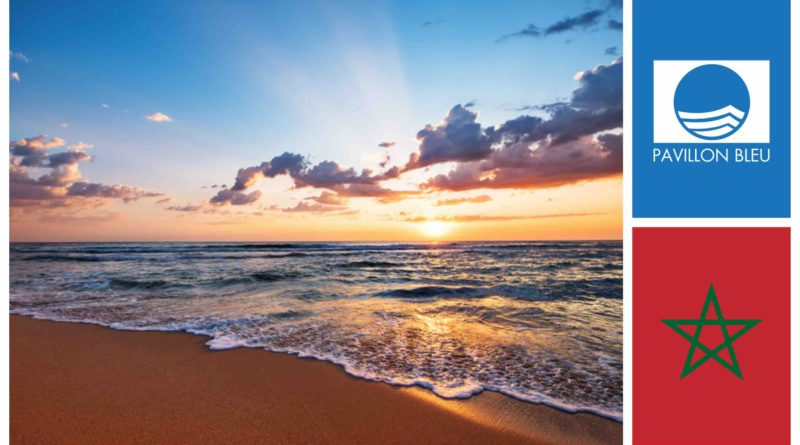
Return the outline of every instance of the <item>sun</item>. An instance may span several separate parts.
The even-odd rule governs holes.
[[[430,220],[432,221],[427,221],[422,224],[422,229],[426,236],[433,238],[440,238],[445,235],[446,235],[450,228],[448,223],[442,221]]]

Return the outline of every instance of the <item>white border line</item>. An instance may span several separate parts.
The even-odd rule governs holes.
[[[623,316],[623,444],[632,444],[632,305],[632,201],[632,158],[631,154],[632,140],[632,42],[632,31],[633,27],[632,12],[632,0],[623,0],[623,157]]]
[[[624,392],[623,401],[623,435],[625,444],[632,444],[632,268],[632,181],[631,177],[632,167],[631,151],[632,145],[632,28],[632,0],[624,0],[623,16],[624,30],[623,34],[624,80],[623,84],[624,122],[623,140],[625,149],[623,165],[623,228],[624,246],[623,250],[624,308],[623,350],[624,356],[623,383]],[[792,246],[791,260],[794,265],[800,264],[797,247],[799,238],[797,220],[793,213],[791,219],[674,219],[644,218],[635,220],[638,227],[769,227],[786,226],[787,220],[792,228],[791,240]],[[1,372],[4,383],[0,389],[0,394],[3,399],[2,412],[9,413],[9,362],[9,343],[8,280],[0,279],[0,291],[3,296],[2,312],[0,319],[3,340],[0,344],[3,366]],[[3,243],[7,254],[9,237],[8,170],[2,169],[0,181],[0,223]],[[792,9],[791,63],[792,79],[797,78],[799,63],[800,33],[797,29],[799,21],[800,8],[796,5]],[[794,374],[800,367],[800,356],[797,351],[800,340],[800,328],[793,322],[800,319],[800,305],[792,301],[791,314],[792,322],[791,333],[792,352],[791,365]],[[3,120],[2,129],[3,140],[9,140],[8,81],[0,86],[0,93],[4,106],[0,114]],[[796,82],[792,82],[791,93],[791,128],[800,129],[800,110],[795,106],[800,98]],[[791,171],[793,176],[800,171],[800,148],[797,137],[791,137]],[[794,381],[791,389],[792,425],[800,425],[800,416],[797,409],[800,392]],[[0,414],[0,442],[9,443],[9,416]],[[7,0],[2,0],[0,8],[0,23],[5,31],[9,29],[9,4]],[[800,181],[791,180],[792,209],[800,209]],[[4,279],[9,277],[8,255],[0,255],[0,265]],[[0,46],[9,47],[8,32],[0,33]],[[799,441],[798,427],[792,429],[792,444]],[[4,72],[8,72],[8,58],[2,56]],[[795,299],[797,287],[793,281],[791,295]]]
[[[0,409],[0,443],[9,443],[10,439],[10,354],[9,309],[9,238],[10,234],[9,219],[10,215],[9,200],[9,169],[3,167],[0,176],[0,228],[2,243],[4,250],[0,255],[0,275],[0,294],[2,298],[0,321],[1,338],[0,345],[0,354],[2,354],[2,379],[3,383],[0,389],[0,395],[2,402]],[[0,118],[3,122],[0,126],[0,133],[2,140],[8,142],[10,134],[9,97],[10,80],[6,80],[0,87],[0,101],[2,105],[0,112]],[[0,0],[0,47],[9,48],[9,0]],[[9,73],[9,58],[2,54],[2,73]]]
[[[791,63],[790,68],[790,136],[791,158],[790,178],[791,186],[791,210],[789,223],[791,230],[791,260],[792,270],[796,270],[799,263],[799,257],[798,242],[800,238],[797,213],[800,208],[800,181],[796,180],[797,176],[800,172],[800,153],[797,134],[800,129],[800,110],[798,106],[800,98],[798,91],[800,85],[796,82],[800,65],[800,56],[797,51],[800,46],[800,7],[797,2],[793,2],[790,6],[791,21],[790,30],[791,35],[790,50]],[[798,289],[797,280],[791,280],[790,286],[791,316],[790,328],[791,354],[791,376],[796,375],[800,366],[800,356],[798,352],[800,329],[796,324],[800,321],[800,305],[797,301]],[[797,381],[792,377],[791,391],[791,443],[797,443],[800,439],[798,431],[800,427],[800,415],[798,415],[798,400],[799,395]],[[799,276],[792,274],[795,278]]]

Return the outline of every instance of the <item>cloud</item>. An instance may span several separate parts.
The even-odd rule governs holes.
[[[608,65],[601,65],[591,70],[579,72],[575,77],[579,84],[569,101],[546,105],[542,109],[549,113],[549,117],[521,116],[510,120],[497,127],[489,127],[482,130],[483,134],[492,141],[492,150],[485,156],[472,161],[459,163],[449,173],[435,176],[422,185],[423,189],[442,190],[467,190],[479,188],[518,188],[553,187],[620,174],[622,157],[621,135],[605,132],[622,128],[622,59],[618,59]]]
[[[350,214],[354,212],[347,210],[348,200],[342,196],[334,192],[323,190],[319,196],[314,196],[306,198],[302,201],[298,202],[294,207],[281,209],[285,212],[304,212],[321,213],[338,212],[341,214]]]
[[[197,212],[203,210],[203,205],[188,204],[183,206],[170,206],[165,209],[170,211],[183,212]]]
[[[111,107],[106,103],[102,103],[100,104],[102,108],[106,108],[107,109]]]
[[[402,221],[419,223],[431,221],[436,221],[458,223],[495,222],[521,220],[528,220],[545,219],[562,218],[585,217],[599,215],[596,213],[558,213],[554,214],[524,215],[467,215],[445,216],[428,217],[424,216],[403,216]]]
[[[40,135],[35,137],[25,138],[15,141],[10,144],[12,148],[25,147],[32,149],[44,149],[57,148],[65,145],[65,141],[62,139],[57,137],[51,138],[49,142],[46,135]]]
[[[458,205],[466,203],[482,203],[492,201],[492,198],[488,195],[478,195],[480,196],[460,198],[446,199],[437,201],[436,206],[451,206]]]
[[[388,148],[392,147],[396,145],[396,142],[392,141],[388,142],[382,142],[378,144],[378,146],[384,148]]]
[[[417,139],[419,143],[419,153],[413,153],[404,169],[406,171],[423,167],[438,163],[456,161],[470,161],[484,158],[491,153],[491,142],[489,137],[482,131],[481,126],[477,121],[478,114],[465,108],[459,104],[452,108],[442,123],[435,125],[428,125],[417,133]]]
[[[42,166],[47,158],[47,150],[64,146],[65,142],[62,138],[54,137],[48,141],[46,135],[39,135],[39,136],[21,139],[10,143],[10,150],[12,155],[19,157],[19,162],[21,166]]]
[[[333,206],[346,206],[348,203],[348,201],[336,193],[328,191],[322,191],[320,195],[318,196],[308,198],[306,199],[311,200],[319,204]]]
[[[16,52],[10,51],[10,57],[11,59],[15,59],[27,64],[28,63],[30,62],[30,59],[24,54],[20,52]]]
[[[64,165],[72,165],[77,164],[82,161],[89,161],[93,159],[89,154],[82,150],[76,150],[74,149],[69,151],[53,154],[48,156],[48,166],[54,168]]]
[[[616,56],[618,53],[618,48],[617,46],[613,46],[608,48],[607,48],[604,53],[607,55],[609,55]]]
[[[495,126],[484,126],[478,122],[478,113],[458,104],[451,108],[441,123],[427,125],[417,133],[418,150],[410,155],[406,165],[388,168],[379,173],[367,169],[359,170],[326,160],[312,165],[304,155],[286,152],[260,164],[239,169],[231,189],[222,189],[209,201],[213,204],[251,204],[262,196],[258,191],[247,192],[262,179],[285,175],[293,180],[295,188],[311,188],[323,190],[322,194],[297,207],[296,211],[320,211],[320,205],[334,205],[334,200],[354,198],[372,198],[383,203],[389,203],[436,191],[462,191],[476,189],[516,188],[520,189],[554,187],[618,175],[621,171],[622,151],[622,58],[575,74],[577,86],[567,100],[529,108],[541,112],[538,116],[522,115]],[[385,186],[384,181],[399,178],[409,171],[433,166],[439,164],[452,164],[451,170],[423,181],[413,190],[396,190]],[[466,202],[483,202],[484,197],[440,201],[437,205],[454,205]]]
[[[150,191],[137,187],[119,184],[110,185],[85,181],[79,169],[79,163],[94,159],[84,151],[92,146],[81,142],[69,146],[69,150],[50,154],[50,150],[63,147],[66,143],[63,139],[55,137],[48,140],[46,136],[41,135],[10,142],[10,206],[41,209],[66,208],[80,209],[102,206],[108,199],[117,199],[128,202],[143,198],[160,197],[165,194]],[[33,172],[43,172],[34,177]]]
[[[122,215],[117,212],[105,212],[99,214],[85,215],[65,214],[61,213],[57,214],[46,214],[41,216],[40,221],[52,223],[91,224],[91,225],[115,222],[122,219]]]
[[[587,136],[571,142],[554,145],[543,144],[533,148],[524,143],[509,145],[494,153],[492,157],[484,161],[459,165],[448,174],[438,175],[428,180],[422,187],[429,189],[459,191],[486,188],[538,188],[555,187],[572,184],[579,182],[618,175],[621,171],[622,163],[622,135],[609,133],[597,137]]]
[[[439,18],[435,20],[429,20],[422,23],[423,28],[424,27],[429,27],[439,25],[444,23],[444,19]]]
[[[81,151],[92,148],[93,146],[92,144],[88,144],[80,141],[78,143],[69,145],[69,148],[73,150],[77,150]]]
[[[524,28],[516,32],[501,36],[495,41],[498,43],[514,38],[527,37],[538,37],[542,34],[540,28],[533,24],[529,24]]]
[[[226,189],[221,191],[209,201],[213,204],[247,205],[255,202],[259,200],[261,196],[261,192],[257,190],[250,193],[246,193],[230,189]]]
[[[154,122],[173,122],[173,119],[169,116],[163,113],[160,112],[156,112],[145,116],[147,120]]]
[[[239,170],[234,184],[230,189],[234,191],[240,191],[244,190],[258,182],[261,178],[266,177],[272,178],[278,175],[285,174],[296,174],[304,168],[306,164],[305,158],[301,155],[285,152],[283,154],[275,157],[270,161],[264,162],[258,166],[243,168]]]
[[[163,204],[167,203],[171,201],[171,198],[167,197],[160,199],[156,201],[156,204]]]
[[[59,125],[63,128],[69,128],[69,124],[67,123],[62,123]]]
[[[74,182],[68,188],[68,195],[73,196],[92,197],[120,199],[126,202],[137,200],[143,198],[161,197],[164,193],[152,192],[140,189],[141,188],[118,184],[108,185],[99,183],[83,182]]]
[[[557,22],[545,29],[544,35],[550,35],[564,32],[576,29],[585,29],[596,24],[598,20],[606,11],[602,9],[595,9],[573,17],[568,17],[558,22]]]
[[[508,146],[523,144],[534,144],[554,146],[600,132],[622,127],[622,59],[618,59],[607,65],[603,65],[575,74],[578,85],[569,101],[543,105],[536,107],[550,115],[546,118],[524,115],[507,121],[496,127],[482,127],[477,121],[477,114],[458,105],[451,110],[444,122],[436,126],[428,125],[417,134],[420,145],[419,152],[412,154],[404,171],[444,162],[467,162],[484,160],[497,155],[498,151]]]
[[[302,201],[295,206],[296,207],[286,208],[281,211],[288,212],[310,212],[319,213],[337,211],[342,209],[339,207],[329,206],[316,203],[309,203]]]
[[[576,16],[567,17],[543,29],[533,24],[529,24],[524,28],[518,31],[504,35],[497,39],[496,44],[514,38],[536,38],[549,36],[566,32],[578,29],[588,29],[598,24],[601,17],[610,11],[614,10],[621,9],[622,5],[620,0],[610,0],[605,8],[594,9]],[[622,30],[622,23],[614,19],[609,19],[607,23],[609,29],[618,30]]]
[[[21,80],[19,73],[15,71],[11,71],[10,74],[10,79],[20,82]]]
[[[579,82],[579,87],[573,93],[570,106],[576,108],[596,112],[601,112],[605,110],[622,110],[622,73],[623,69],[622,58],[618,58],[608,65],[600,65],[592,69],[579,72],[574,79]]]
[[[253,203],[261,196],[260,192],[247,194],[242,193],[253,186],[263,178],[273,178],[280,175],[286,175],[292,178],[297,188],[309,187],[329,190],[348,197],[361,196],[378,197],[384,199],[396,198],[400,195],[376,185],[381,181],[398,177],[400,173],[399,168],[394,167],[381,174],[374,174],[371,170],[365,169],[359,172],[352,168],[346,168],[333,161],[324,161],[312,166],[303,155],[285,152],[259,165],[239,169],[233,185],[230,189],[221,190],[211,199],[211,203],[219,205],[239,203],[239,205]]]

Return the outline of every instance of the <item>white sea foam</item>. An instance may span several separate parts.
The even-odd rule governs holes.
[[[468,243],[424,248],[418,245],[285,245],[273,248],[252,247],[142,244],[127,249],[116,245],[12,245],[11,274],[11,312],[54,320],[96,323],[117,329],[181,331],[207,336],[210,349],[260,348],[333,362],[353,376],[398,385],[422,386],[445,398],[466,398],[485,390],[496,391],[524,401],[547,404],[567,411],[587,411],[621,421],[621,251],[619,243]],[[65,254],[83,256],[123,256],[137,259],[122,261],[53,259],[44,257]],[[230,260],[231,254],[249,259]]]

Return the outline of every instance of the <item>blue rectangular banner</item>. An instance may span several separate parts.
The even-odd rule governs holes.
[[[718,0],[704,1],[675,0],[670,2],[636,1],[633,6],[633,209],[634,217],[789,217],[790,211],[790,1],[780,0],[763,2]]]

